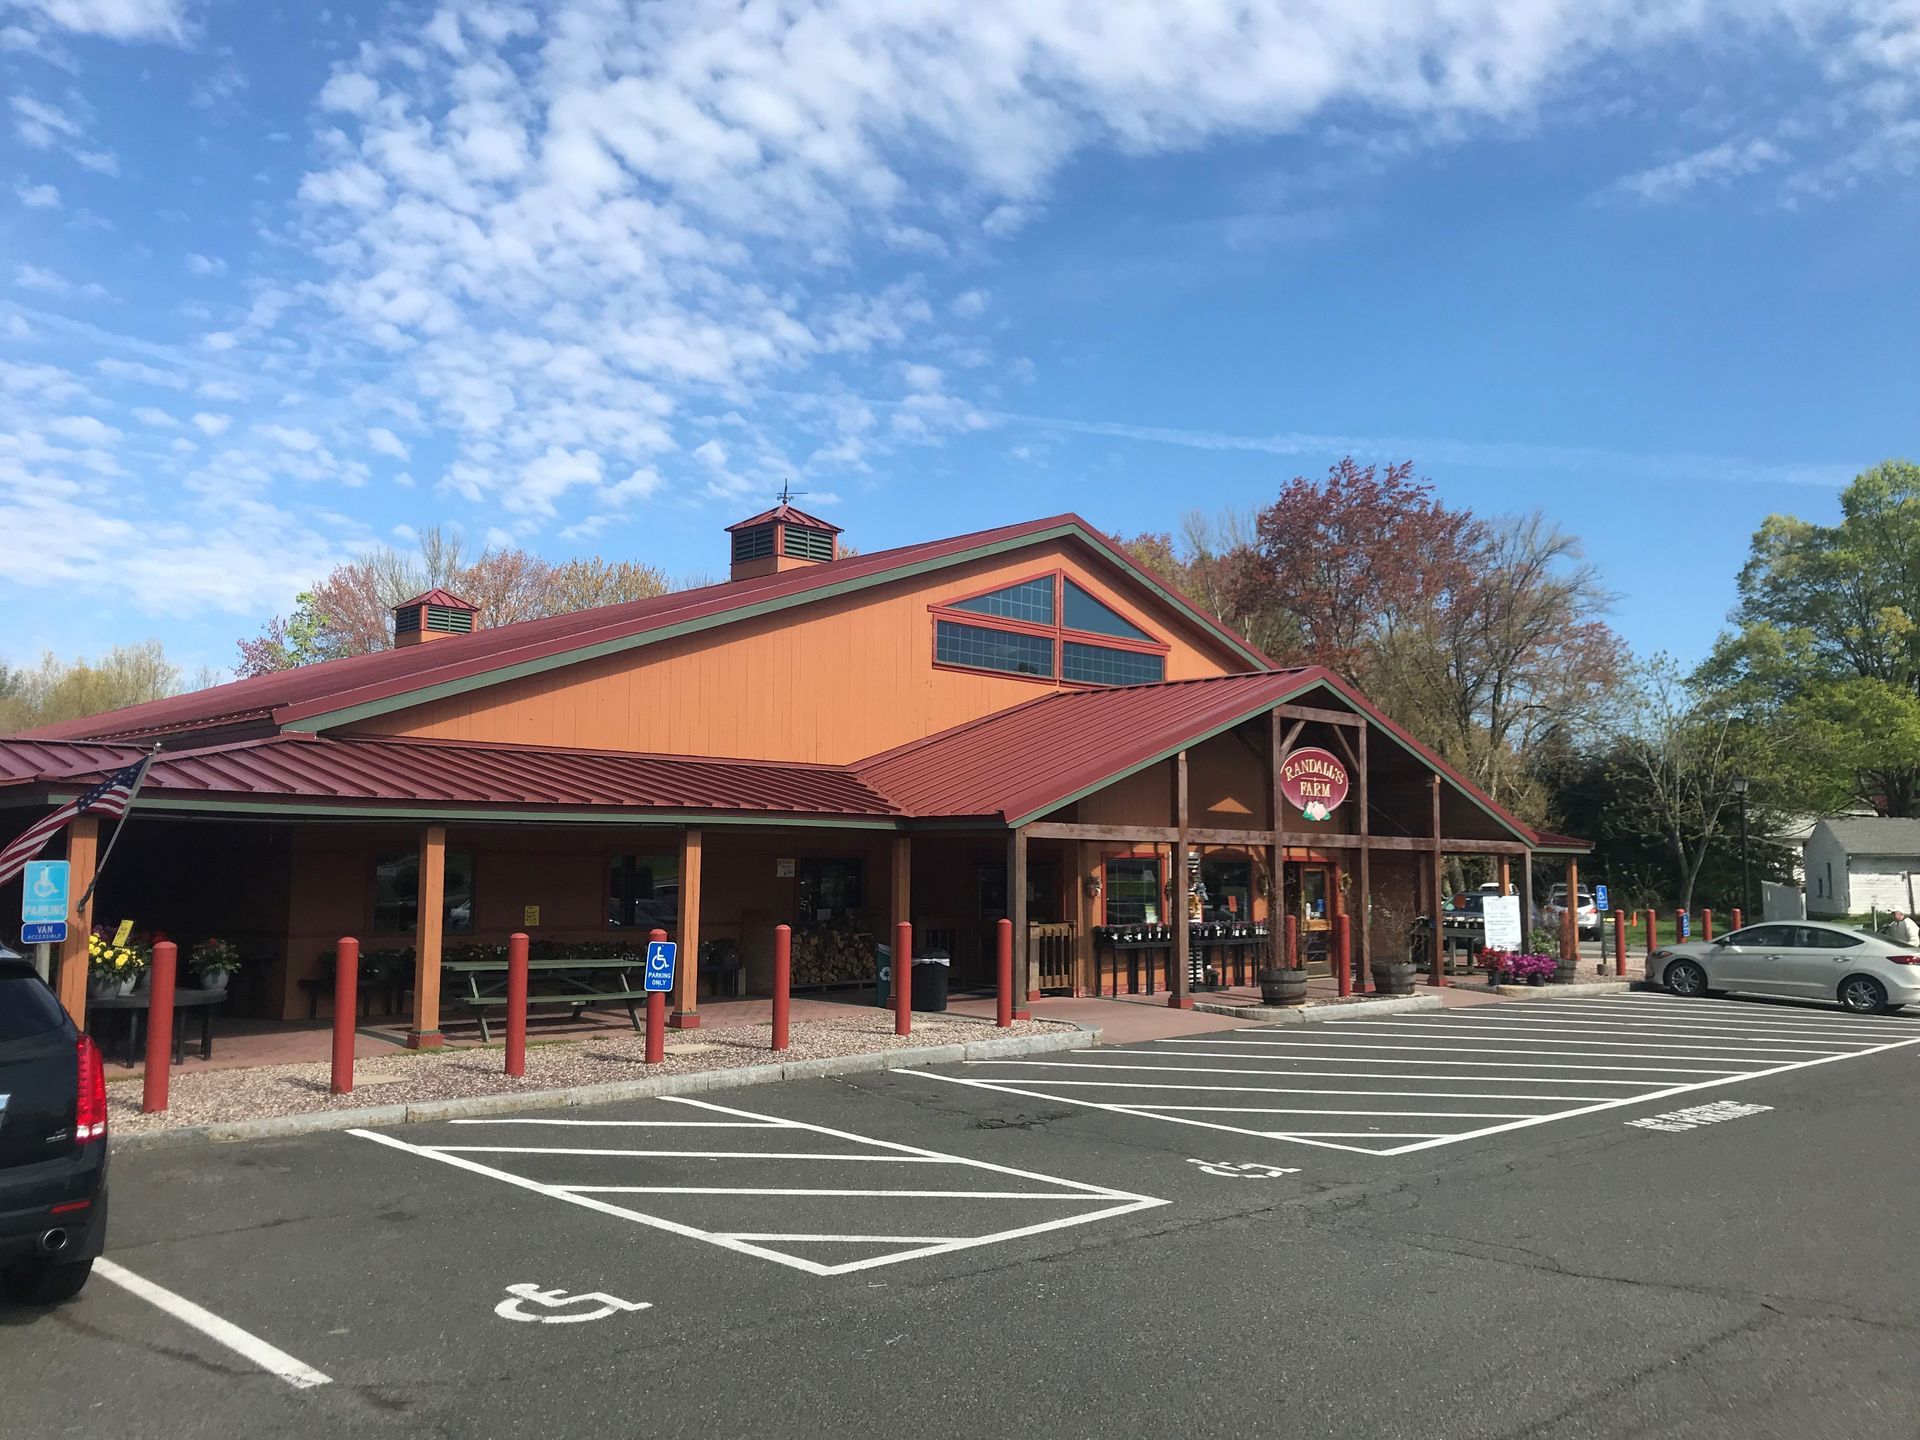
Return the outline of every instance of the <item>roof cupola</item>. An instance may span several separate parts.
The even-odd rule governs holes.
[[[731,537],[731,578],[735,581],[774,574],[806,566],[829,563],[839,558],[839,527],[801,511],[789,504],[794,495],[784,488],[777,506],[726,528]]]
[[[405,601],[393,608],[395,646],[402,647],[473,632],[477,627],[478,607],[444,589],[436,588]]]

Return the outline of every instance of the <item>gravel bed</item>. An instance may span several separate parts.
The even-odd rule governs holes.
[[[330,1094],[330,1065],[323,1062],[228,1069],[173,1076],[167,1112],[142,1114],[138,1079],[108,1085],[111,1129],[127,1133],[402,1103],[569,1088],[581,1085],[1028,1035],[1049,1034],[1076,1028],[1046,1021],[1022,1021],[1005,1030],[978,1021],[915,1015],[911,1037],[896,1037],[890,1012],[792,1023],[789,1048],[777,1056],[770,1050],[770,1027],[765,1024],[669,1034],[663,1064],[644,1064],[644,1036],[630,1033],[530,1044],[523,1078],[505,1077],[500,1047],[434,1052],[393,1051],[357,1059],[354,1092],[341,1097]]]

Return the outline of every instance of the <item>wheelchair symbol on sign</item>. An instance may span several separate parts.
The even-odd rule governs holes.
[[[577,1323],[602,1319],[619,1312],[638,1312],[652,1307],[649,1302],[628,1302],[602,1292],[585,1292],[573,1296],[558,1288],[545,1291],[531,1281],[505,1286],[510,1298],[496,1305],[495,1314],[502,1318],[516,1321],[554,1324]],[[541,1306],[551,1311],[574,1305],[592,1304],[595,1308],[567,1313],[531,1313],[521,1307],[528,1304]]]
[[[650,992],[671,990],[677,946],[674,942],[649,942],[646,954],[643,988]]]

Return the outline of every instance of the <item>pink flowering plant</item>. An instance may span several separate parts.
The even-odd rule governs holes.
[[[1480,966],[1499,979],[1525,983],[1536,976],[1551,978],[1556,972],[1559,963],[1553,956],[1539,953],[1521,953],[1489,950],[1482,953]]]

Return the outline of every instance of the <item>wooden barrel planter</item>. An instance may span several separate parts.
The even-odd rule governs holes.
[[[1295,1006],[1304,1004],[1307,997],[1307,973],[1304,968],[1287,969],[1263,969],[1258,972],[1263,1004],[1271,1006]]]
[[[1410,961],[1375,961],[1371,967],[1374,988],[1382,995],[1409,995],[1414,993],[1416,966]]]

